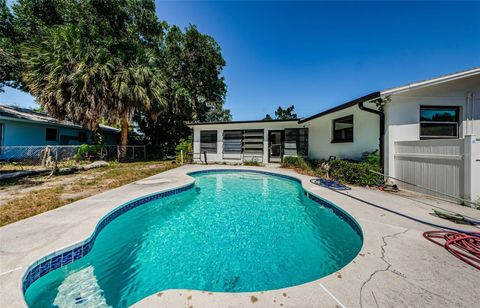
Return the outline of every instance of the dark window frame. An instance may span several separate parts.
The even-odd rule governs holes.
[[[338,118],[332,120],[332,138],[331,143],[353,143],[354,141],[354,116],[353,114],[351,115],[345,116]],[[350,117],[352,121],[352,125],[351,130],[352,128],[351,138],[337,138],[335,132],[336,132],[335,125],[337,121],[341,121],[343,120],[350,119]]]
[[[88,136],[87,132],[81,131],[79,131],[78,134],[78,142],[86,142],[84,143],[88,142]]]
[[[291,142],[295,142],[296,146],[297,156],[308,156],[309,148],[309,129],[307,128],[285,128],[284,147],[286,151],[287,149],[286,143]]]
[[[217,154],[218,152],[218,131],[216,130],[201,130],[200,133],[200,152],[203,154],[205,152],[208,154]],[[202,141],[203,138],[204,140],[206,136],[202,136],[203,133],[214,133],[215,135],[215,142],[212,142]],[[208,144],[209,146],[203,146],[203,144]],[[214,147],[210,145],[213,145],[214,143]]]
[[[58,128],[48,127],[47,127],[45,131],[45,140],[48,142],[57,142],[58,140],[58,132],[59,134]],[[54,135],[53,134],[49,135],[49,130],[52,131],[54,130],[55,132],[55,139],[49,138]]]
[[[450,106],[434,105],[420,105],[419,112],[419,140],[444,139],[456,139],[460,138],[460,106],[456,106],[448,105]],[[451,109],[455,110],[455,121],[422,121],[421,115],[423,110],[447,110]],[[440,125],[446,126],[456,124],[456,135],[454,136],[437,135],[437,136],[422,135],[422,125],[431,125],[436,123],[439,127]]]

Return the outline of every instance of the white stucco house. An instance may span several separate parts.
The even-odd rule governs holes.
[[[189,124],[194,134],[194,160],[200,161],[236,163],[254,159],[262,163],[278,163],[286,155],[300,155],[315,159],[327,159],[331,156],[344,159],[361,159],[363,153],[379,150],[382,158],[384,173],[389,176],[468,200],[477,200],[480,196],[480,141],[476,138],[480,138],[480,67],[415,83],[371,93],[306,118],[286,121],[245,121],[194,123]],[[381,111],[374,102],[380,101],[387,102]]]

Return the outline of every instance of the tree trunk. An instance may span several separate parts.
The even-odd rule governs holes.
[[[97,122],[92,128],[92,138],[93,144],[101,144],[103,140],[102,140],[103,138],[101,137],[103,137],[100,132],[99,124]]]
[[[121,137],[120,144],[119,159],[124,159],[126,154],[126,148],[128,141],[128,135],[129,119],[128,114],[129,113],[125,112],[121,119]]]

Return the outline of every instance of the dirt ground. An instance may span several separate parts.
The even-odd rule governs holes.
[[[150,161],[146,162],[122,163],[110,163],[108,166],[66,175],[40,176],[25,178],[12,182],[8,182],[0,183],[0,226],[8,224],[64,205],[99,193],[155,174],[176,167],[176,165],[169,161]]]

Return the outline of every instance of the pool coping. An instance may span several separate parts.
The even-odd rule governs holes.
[[[139,197],[176,188],[194,183],[194,179],[187,174],[196,171],[221,169],[255,171],[264,171],[291,176],[299,180],[304,190],[335,205],[354,219],[361,227],[364,239],[362,253],[342,269],[343,281],[338,278],[338,272],[311,282],[282,289],[262,292],[247,292],[258,298],[269,298],[277,302],[290,300],[300,305],[307,303],[314,298],[321,301],[326,306],[338,305],[343,306],[342,302],[354,306],[358,304],[358,297],[350,289],[360,289],[359,283],[366,279],[384,265],[383,255],[385,251],[380,251],[386,238],[396,238],[405,232],[423,232],[424,228],[417,223],[409,222],[378,210],[359,206],[360,204],[325,188],[314,185],[309,182],[312,177],[299,174],[291,170],[265,167],[226,166],[222,165],[187,165],[152,176],[148,179],[171,179],[160,184],[142,185],[132,183],[70,204],[62,207],[0,228],[0,242],[9,244],[0,253],[0,296],[14,306],[27,306],[23,295],[22,280],[23,274],[31,263],[52,251],[59,251],[89,238],[94,232],[96,227],[106,215],[120,206]],[[178,301],[188,302],[187,294],[196,294],[205,306],[221,306],[226,302],[234,302],[241,306],[255,304],[242,293],[215,293],[211,296],[203,291],[183,290],[169,290],[160,292],[163,296],[153,294],[137,302],[134,306],[145,307],[162,303],[171,299],[170,306],[181,306]],[[428,249],[450,262],[455,262],[448,254],[444,257],[444,252],[426,245]],[[349,194],[372,194],[361,188],[354,188]],[[390,221],[374,222],[372,217],[385,216]],[[284,296],[285,292],[292,294],[292,298]],[[349,284],[349,290],[343,289],[344,284]],[[388,201],[397,197],[387,197]],[[461,209],[469,213],[473,211]],[[42,231],[44,236],[38,236]],[[396,202],[402,201],[397,198]]]

